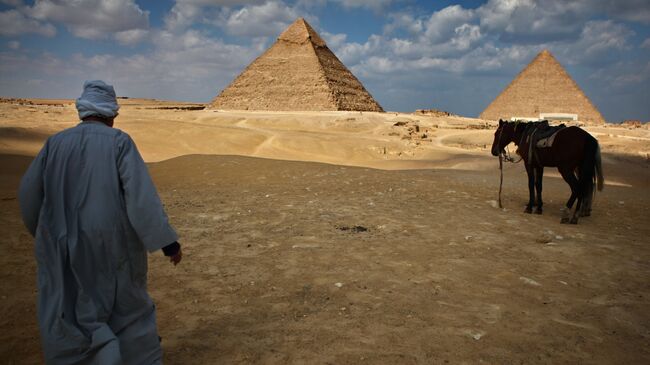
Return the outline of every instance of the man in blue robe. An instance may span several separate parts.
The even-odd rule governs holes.
[[[35,254],[38,266],[38,319],[46,364],[160,364],[162,356],[155,315],[155,306],[146,289],[147,273],[147,253],[162,249],[174,265],[180,262],[182,255],[176,232],[170,225],[146,166],[133,141],[126,133],[111,127],[119,109],[113,87],[101,81],[85,82],[83,94],[76,102],[81,124],[50,137],[29,167],[21,181],[19,192],[20,207],[25,225],[35,238]]]

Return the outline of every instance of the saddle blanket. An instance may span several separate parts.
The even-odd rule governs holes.
[[[554,133],[547,137],[539,139],[536,144],[536,147],[541,148],[547,148],[552,147],[554,140],[557,135],[562,129],[558,129],[558,130],[554,132]]]

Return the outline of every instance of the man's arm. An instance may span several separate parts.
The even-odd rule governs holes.
[[[127,213],[130,223],[148,251],[152,252],[177,241],[178,237],[176,233],[169,223],[154,185],[146,166],[134,143],[128,135],[122,133],[118,138],[118,168],[123,190]]]
[[[18,193],[19,197],[19,202],[23,221],[32,236],[35,236],[44,195],[44,190],[43,175],[47,156],[48,142],[46,143],[39,153],[31,163],[21,180]]]

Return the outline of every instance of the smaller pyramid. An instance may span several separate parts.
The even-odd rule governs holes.
[[[232,110],[271,110],[320,111],[339,110],[384,112],[382,108],[367,91],[360,82],[334,54],[327,46],[325,42],[303,18],[299,18],[281,34],[273,45],[254,61],[227,87],[212,101],[210,108]]]
[[[532,118],[551,119],[555,116],[574,118],[587,123],[605,123],[604,118],[562,66],[548,50],[543,50],[517,76],[495,100],[480,114],[479,118],[492,120],[516,118]]]

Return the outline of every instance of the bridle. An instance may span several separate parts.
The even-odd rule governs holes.
[[[511,156],[508,146],[511,143],[507,143],[499,152],[499,158],[504,160],[507,162],[516,163],[520,162],[522,159],[521,157],[517,160]],[[501,146],[501,142],[503,131],[503,124],[499,129],[499,134],[497,144],[497,146]],[[517,126],[515,124],[515,132]],[[505,122],[504,125],[508,123],[509,122]]]

